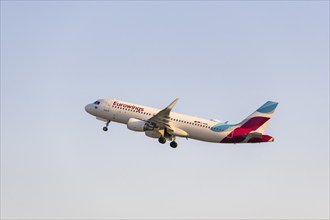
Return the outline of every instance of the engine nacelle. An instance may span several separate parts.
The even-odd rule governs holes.
[[[142,120],[141,120],[134,118],[130,118],[128,122],[127,123],[127,128],[131,130],[141,132],[146,131],[150,131],[154,129],[154,127],[148,123]]]

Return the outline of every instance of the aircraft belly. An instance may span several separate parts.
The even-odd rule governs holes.
[[[202,132],[198,133],[200,134],[194,135],[198,138],[192,138],[195,139],[208,142],[217,142],[215,143],[219,142],[219,136],[215,135],[212,132],[206,131]]]
[[[127,124],[128,120],[132,117],[130,117],[125,113],[122,112],[122,113],[116,115],[117,117],[116,116],[116,121],[120,123]]]
[[[197,128],[193,127],[187,127],[185,128],[181,128],[181,129],[186,131],[189,135],[188,139],[189,138],[194,139],[202,141],[211,142],[219,142],[220,140],[219,136],[214,133],[213,131],[209,130],[209,128],[205,128],[199,127]]]

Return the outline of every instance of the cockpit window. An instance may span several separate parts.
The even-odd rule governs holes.
[[[94,104],[99,105],[100,103],[100,101],[95,101]]]

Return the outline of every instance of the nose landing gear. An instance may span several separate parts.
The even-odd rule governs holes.
[[[109,120],[108,120],[105,127],[103,127],[103,131],[108,131],[108,126],[111,121]]]

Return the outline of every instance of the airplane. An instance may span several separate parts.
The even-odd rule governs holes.
[[[126,124],[128,129],[138,132],[144,132],[146,136],[153,138],[158,138],[159,143],[164,144],[169,140],[171,148],[176,148],[178,145],[176,141],[176,137],[188,138],[207,142],[224,143],[250,143],[273,142],[274,138],[263,133],[278,104],[278,102],[268,101],[241,122],[236,124],[231,124],[214,119],[209,120],[192,116],[171,112],[178,100],[177,98],[165,108],[163,110],[113,99],[99,99],[93,103],[86,105],[85,110],[90,114],[102,121],[107,122],[103,130],[107,132],[110,121]]]

